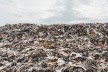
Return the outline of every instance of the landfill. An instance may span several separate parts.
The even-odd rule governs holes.
[[[108,72],[108,24],[106,23],[89,23],[69,24],[55,24],[47,25],[41,24],[41,25],[25,23],[20,23],[18,24],[7,24],[3,26],[0,27],[0,72]]]

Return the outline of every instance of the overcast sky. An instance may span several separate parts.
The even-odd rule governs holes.
[[[0,26],[4,25],[8,23],[12,23],[10,24],[17,23],[32,23],[43,24],[47,24],[64,23],[80,23],[85,22],[83,23],[88,22],[108,22],[108,0],[0,0]]]

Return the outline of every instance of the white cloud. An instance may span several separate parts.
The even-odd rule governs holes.
[[[82,5],[78,8],[75,9],[78,10],[81,14],[82,17],[86,17],[92,19],[93,20],[100,19],[104,19],[108,18],[108,3],[107,5],[108,1],[107,3],[105,0],[92,0],[92,2],[88,5],[82,4],[84,5]]]
[[[54,16],[50,17],[47,19],[44,20],[48,23],[63,23],[61,22],[66,23],[72,23],[87,22],[108,22],[107,20],[108,18],[108,0],[62,0],[62,2],[60,2],[60,3],[56,5],[56,8],[60,6],[65,9],[59,10],[61,9],[58,9],[52,10],[55,12],[56,12]]]
[[[27,23],[25,22],[34,23],[39,23],[40,21],[40,19],[48,18],[50,15],[50,14],[47,10],[52,6],[53,6],[56,1],[57,0],[44,0],[46,1],[40,0],[0,0],[0,25],[3,25],[7,23],[19,23],[23,22]]]
[[[0,25],[3,25],[7,23],[20,23],[22,22],[27,23],[25,22],[32,23],[48,23],[46,24],[55,23],[71,23],[88,22],[107,22],[108,18],[108,0],[0,0]]]

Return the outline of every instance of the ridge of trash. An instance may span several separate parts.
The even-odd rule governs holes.
[[[0,27],[0,72],[108,72],[108,24],[106,23],[90,23],[72,24],[62,24],[44,25],[40,25],[25,23],[20,23],[18,24],[9,24]]]

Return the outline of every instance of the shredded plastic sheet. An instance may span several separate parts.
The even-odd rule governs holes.
[[[20,24],[6,25],[2,27],[1,26],[0,35],[0,71],[11,72],[73,72],[87,72],[88,70],[94,72],[107,72],[108,70],[108,25],[100,23],[86,24],[82,23],[84,24],[66,25],[67,24],[50,25],[40,25],[40,26],[33,24]]]

